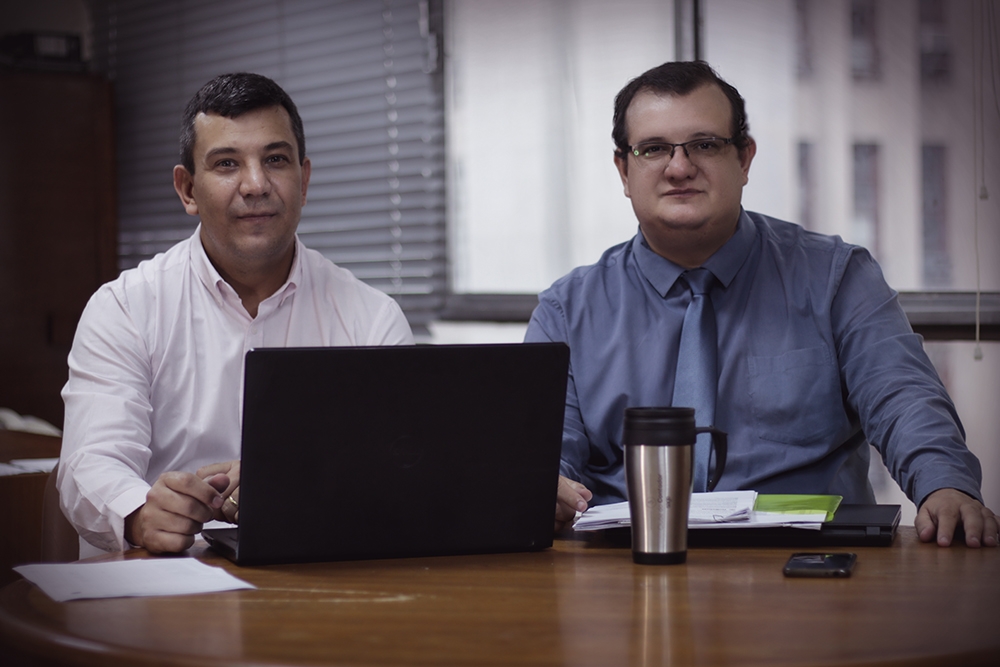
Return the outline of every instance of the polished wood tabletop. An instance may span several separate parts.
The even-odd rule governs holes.
[[[25,664],[164,665],[592,665],[1000,665],[1000,549],[942,548],[918,542],[912,527],[903,527],[892,547],[853,548],[859,557],[852,577],[843,579],[786,579],[781,572],[791,548],[691,548],[686,564],[669,566],[633,565],[629,550],[596,537],[557,539],[554,547],[540,552],[238,568],[202,546],[188,553],[256,585],[259,589],[188,596],[86,600],[56,603],[27,581],[20,580],[0,590],[0,632],[9,655],[20,654]],[[145,551],[135,550],[102,559],[150,557]]]

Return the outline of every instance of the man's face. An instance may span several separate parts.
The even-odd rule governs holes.
[[[688,158],[683,148],[676,147],[673,157],[649,162],[630,154],[623,160],[615,158],[626,196],[630,198],[644,236],[655,252],[684,266],[697,266],[728,240],[734,232],[739,215],[742,187],[747,183],[749,168],[756,146],[751,142],[741,157],[735,145],[726,145],[719,154],[710,158]],[[724,93],[716,85],[706,85],[682,96],[643,91],[634,97],[626,113],[626,127],[629,145],[653,141],[680,143],[707,137],[731,138],[731,106]]]
[[[175,186],[188,214],[200,217],[202,223],[201,240],[210,259],[224,275],[255,275],[283,266],[286,271],[294,251],[294,236],[305,201],[311,166],[307,158],[301,166],[288,112],[281,105],[251,111],[234,118],[202,113],[194,120],[195,140],[193,153],[195,168],[194,176],[181,166],[174,167]]]

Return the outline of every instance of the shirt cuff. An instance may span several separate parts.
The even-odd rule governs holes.
[[[110,522],[120,549],[124,550],[131,547],[124,538],[124,526],[125,518],[145,503],[149,486],[137,486],[123,493],[108,504]]]

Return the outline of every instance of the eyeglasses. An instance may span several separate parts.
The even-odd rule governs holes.
[[[639,162],[653,164],[667,162],[674,157],[675,148],[679,147],[683,149],[686,157],[696,165],[719,157],[726,146],[733,143],[733,138],[704,137],[681,143],[673,143],[654,141],[644,142],[628,147],[632,154],[637,157]]]

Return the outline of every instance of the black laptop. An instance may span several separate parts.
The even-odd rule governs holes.
[[[539,344],[254,349],[247,354],[245,371],[239,527],[203,531],[209,544],[239,564],[266,564],[539,550],[551,546],[568,367],[569,349],[561,343]]]

